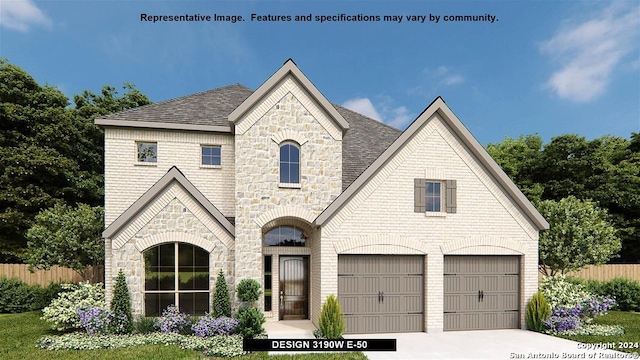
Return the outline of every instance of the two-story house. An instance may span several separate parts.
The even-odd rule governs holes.
[[[357,333],[523,328],[525,303],[537,289],[538,235],[548,224],[480,145],[440,97],[435,99],[403,132],[329,102],[290,59],[255,91],[237,84],[113,114],[95,120],[105,131],[105,201],[106,287],[109,300],[118,270],[125,272],[135,314],[158,315],[169,303],[196,315],[209,311],[217,273],[222,270],[232,291],[241,278],[254,278],[264,286],[260,304],[268,320],[310,319],[316,324],[323,301],[331,294],[337,294],[347,321],[348,332]]]

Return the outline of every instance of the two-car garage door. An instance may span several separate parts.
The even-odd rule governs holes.
[[[418,332],[424,331],[425,256],[371,255],[338,255],[338,296],[347,324],[347,333]],[[444,319],[444,330],[469,330],[519,328],[520,316],[520,256],[445,256],[443,273]]]
[[[338,259],[338,295],[345,318],[348,333],[419,332],[424,330],[424,256],[353,255],[340,255]]]

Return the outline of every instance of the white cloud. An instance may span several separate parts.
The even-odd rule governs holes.
[[[412,119],[409,110],[404,106],[393,106],[393,102],[391,98],[386,96],[382,96],[380,101],[375,106],[369,98],[356,98],[345,101],[342,106],[371,118],[385,123],[399,129],[403,129],[410,121]]]
[[[50,26],[52,21],[30,0],[0,0],[2,3],[0,7],[0,25],[9,29],[16,30],[24,32],[28,31],[31,25]]]
[[[367,98],[355,98],[345,101],[343,104],[344,107],[371,118],[382,122],[382,117],[379,113],[375,108],[372,102]]]
[[[542,43],[540,47],[541,52],[548,55],[555,61],[560,64],[560,68],[551,75],[545,85],[553,91],[561,98],[577,102],[587,102],[593,100],[604,92],[611,79],[612,74],[623,61],[625,56],[637,48],[640,7],[632,3],[622,3],[616,2],[588,19],[580,21],[574,20],[568,20],[566,25],[550,39]]]
[[[424,72],[428,77],[434,86],[440,85],[451,86],[463,83],[465,80],[463,76],[459,74],[453,72],[451,68],[444,66],[439,66],[436,70],[429,69],[425,69]]]

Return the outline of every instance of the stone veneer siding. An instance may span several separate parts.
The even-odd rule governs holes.
[[[189,243],[200,247],[210,252],[209,273],[210,292],[214,292],[216,276],[221,268],[225,273],[230,292],[230,296],[233,300],[234,278],[234,257],[233,240],[230,235],[220,237],[220,229],[211,229],[217,225],[210,218],[203,221],[193,212],[203,210],[197,207],[190,196],[179,185],[174,185],[156,199],[154,204],[168,202],[161,210],[156,213],[122,246],[114,249],[111,239],[107,239],[107,259],[112,259],[107,264],[107,275],[105,284],[107,295],[107,303],[109,303],[113,292],[113,280],[121,268],[125,273],[132,300],[132,311],[136,314],[144,314],[144,292],[145,280],[143,251],[153,246],[164,243],[171,242]],[[137,219],[141,219],[152,210],[154,206],[149,206]],[[137,221],[133,221],[127,226],[135,227]]]
[[[521,323],[523,327],[526,301],[537,290],[538,230],[524,215],[452,131],[438,116],[434,115],[396,155],[382,167],[358,193],[323,226],[321,249],[322,264],[320,297],[323,301],[329,294],[337,293],[337,262],[339,253],[380,254],[417,254],[426,255],[425,292],[425,330],[430,331],[443,331],[443,257],[448,254],[487,255],[522,255],[521,291],[520,295]],[[457,181],[457,213],[434,217],[414,212],[414,178],[430,178],[437,173],[443,180],[452,179]]]
[[[268,94],[259,105],[236,122],[235,150],[236,162],[236,234],[236,282],[244,278],[254,278],[263,284],[262,269],[262,233],[278,218],[298,219],[309,223],[335,199],[341,191],[342,147],[341,131],[316,104],[294,79],[287,77]],[[287,139],[304,141],[300,148],[300,188],[286,188],[279,185],[279,141]],[[297,213],[286,214],[276,209],[299,209]],[[317,259],[311,254],[311,268],[316,269]],[[310,235],[310,246],[319,239]],[[277,317],[277,306],[272,316]]]

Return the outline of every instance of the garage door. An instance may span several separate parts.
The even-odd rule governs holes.
[[[423,331],[424,318],[424,257],[420,256],[355,255],[340,255],[338,259],[338,296],[346,321],[348,333],[410,332],[418,332]]]
[[[444,263],[444,330],[469,330],[519,328],[519,321],[520,315],[519,308],[520,258],[516,256],[445,256]]]

